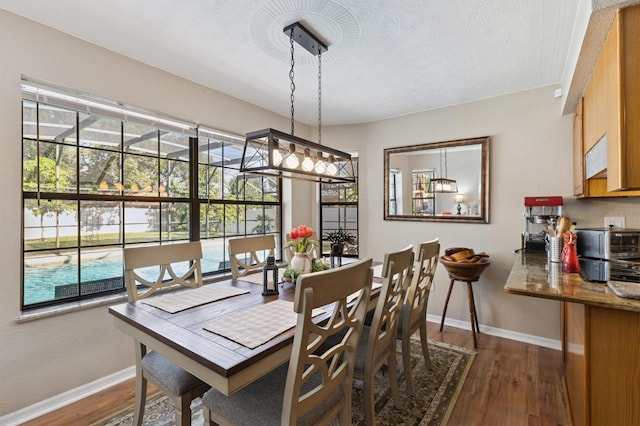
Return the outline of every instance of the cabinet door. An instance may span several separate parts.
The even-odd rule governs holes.
[[[573,192],[574,196],[580,196],[584,195],[584,162],[583,139],[583,100],[580,99],[577,106],[574,118],[573,135]]]
[[[562,344],[566,346],[565,361],[565,374],[567,390],[570,404],[572,417],[574,425],[590,425],[588,397],[588,390],[586,384],[587,376],[585,358],[586,343],[585,338],[585,310],[584,305],[576,303],[565,302],[565,316],[566,320],[565,329],[565,337],[566,341]]]

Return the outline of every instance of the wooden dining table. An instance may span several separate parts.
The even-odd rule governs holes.
[[[295,285],[286,283],[281,287],[278,295],[262,296],[263,286],[240,279],[230,279],[225,281],[204,285],[225,285],[249,291],[244,294],[193,307],[174,313],[170,313],[147,304],[142,300],[111,306],[109,310],[116,327],[150,349],[156,351],[226,395],[230,395],[289,360],[295,331],[295,326],[253,349],[205,329],[207,325],[224,318],[279,299],[292,302],[295,296]],[[331,311],[327,309],[324,313],[314,317],[314,321],[320,322],[327,319]],[[372,292],[369,308],[374,308],[379,290]],[[179,290],[182,291],[195,291],[199,289]]]

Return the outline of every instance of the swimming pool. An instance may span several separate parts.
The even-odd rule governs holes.
[[[81,264],[73,263],[50,264],[39,266],[29,266],[24,268],[24,306],[55,300],[56,296],[56,287],[69,285],[78,286],[78,268],[81,268],[80,274],[82,283],[118,279],[123,280],[123,263],[120,255],[92,260]],[[201,262],[203,273],[217,271],[222,261],[221,256],[203,257]],[[157,268],[151,267],[137,271],[145,278],[155,280],[157,273]],[[180,268],[176,268],[178,274]]]

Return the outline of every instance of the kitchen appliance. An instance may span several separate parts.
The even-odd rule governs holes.
[[[554,228],[558,220],[562,215],[563,198],[560,196],[532,196],[530,197],[524,197],[524,205],[525,209],[524,213],[525,223],[524,231],[522,235],[524,251],[532,253],[546,253],[546,243],[547,231],[549,227]]]
[[[589,281],[604,282],[617,281],[635,283],[640,283],[640,229],[602,228],[587,228],[585,229],[576,229],[577,241],[577,251],[580,258],[581,275],[584,279]]]
[[[587,228],[585,229],[576,229],[574,234],[578,235],[577,244],[577,252],[579,256],[589,258],[609,260],[617,260],[640,259],[640,229],[630,229],[612,228],[608,229],[600,228]]]

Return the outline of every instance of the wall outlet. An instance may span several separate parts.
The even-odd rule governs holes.
[[[611,225],[615,228],[625,228],[625,217],[614,217],[606,216],[608,217],[604,217],[604,227],[608,229]]]

